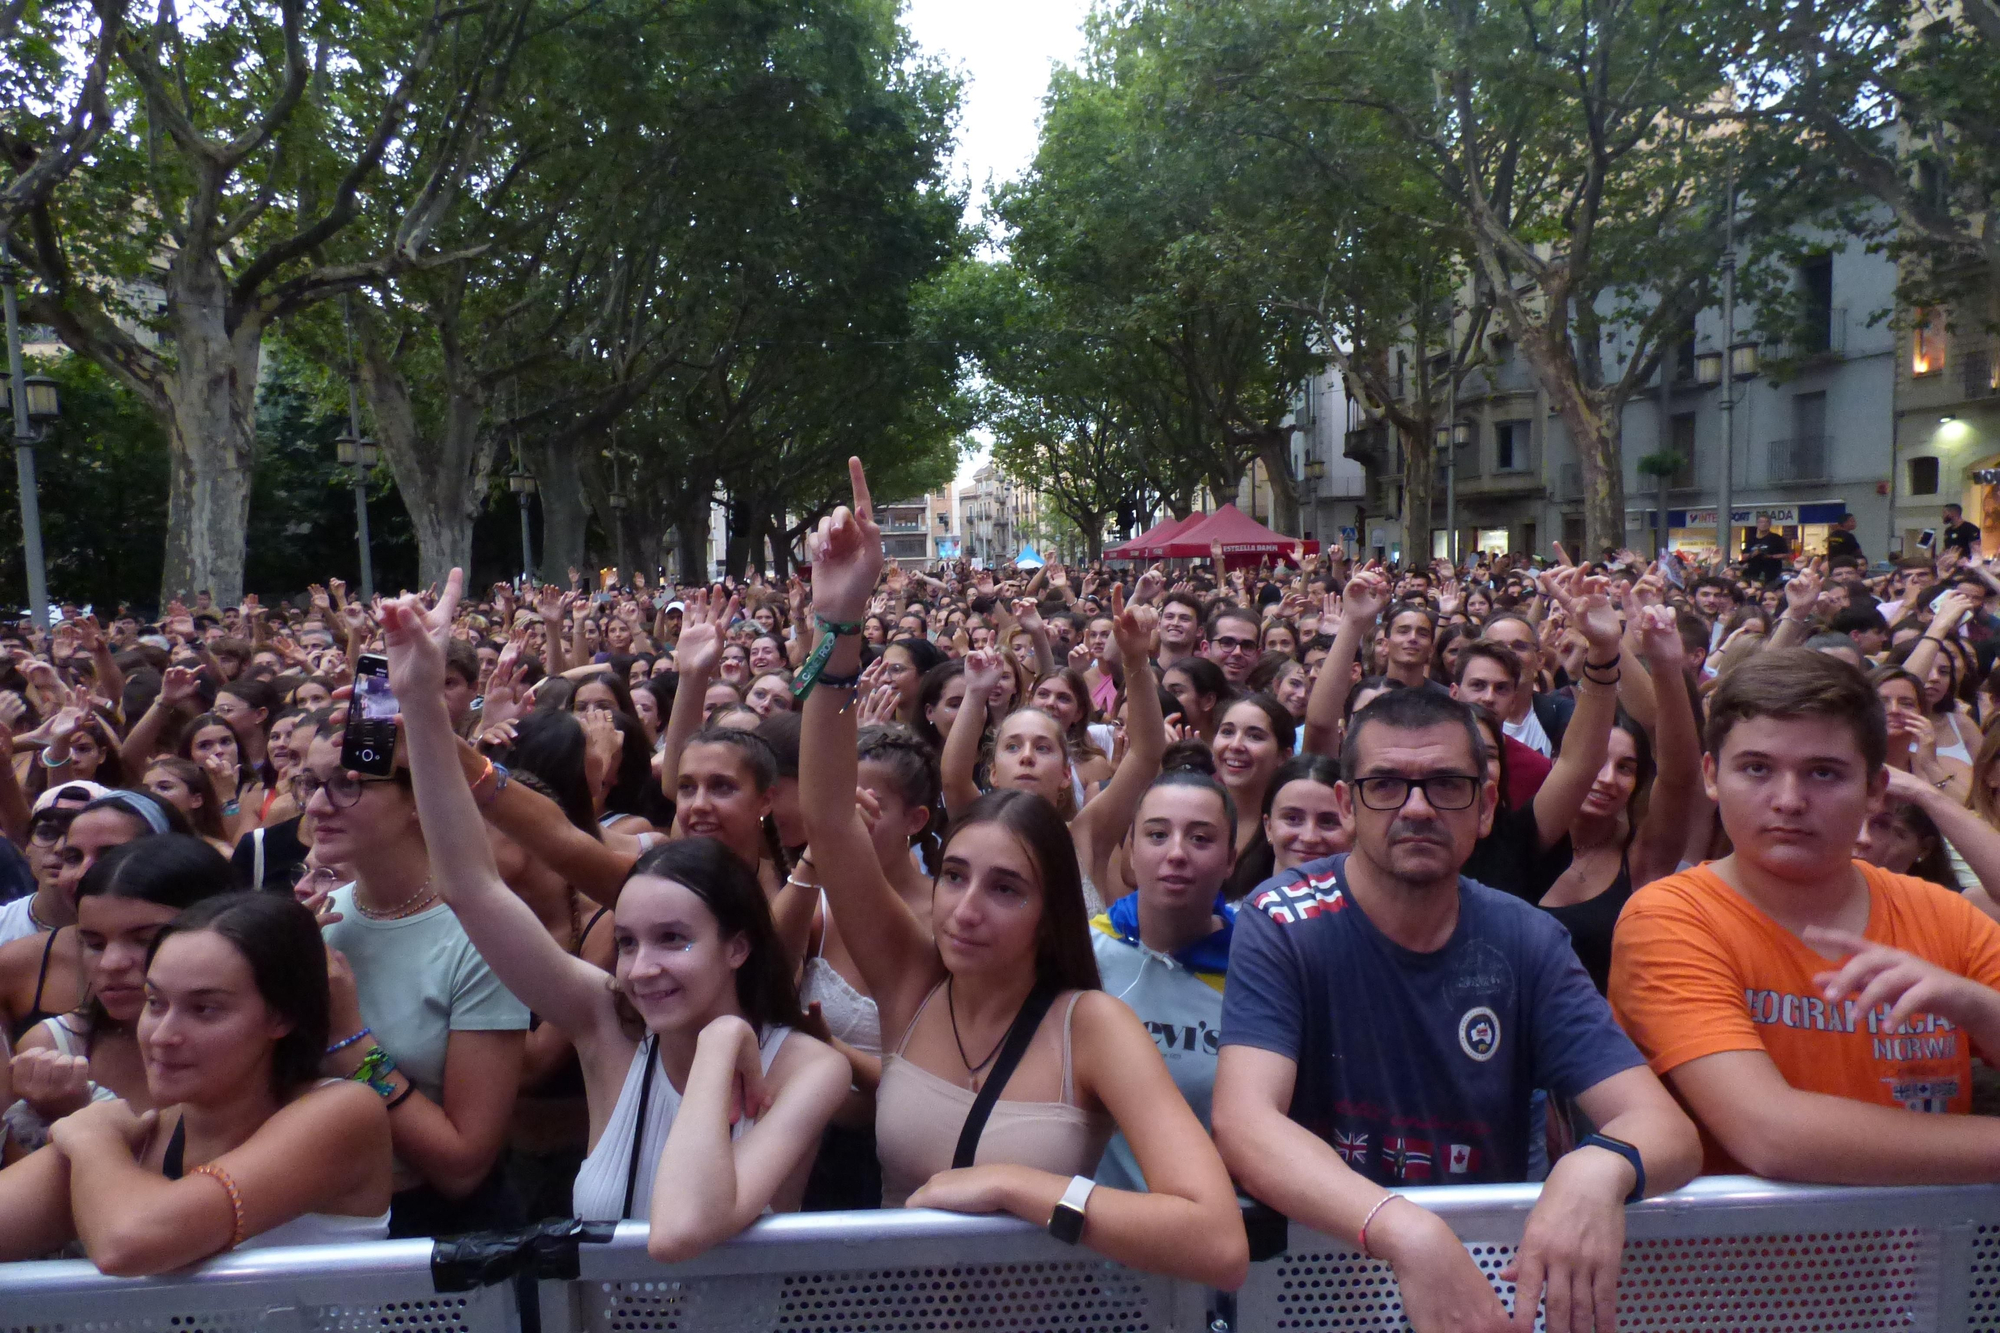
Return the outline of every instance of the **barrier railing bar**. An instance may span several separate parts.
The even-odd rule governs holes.
[[[580,1247],[577,1283],[543,1282],[539,1295],[544,1333],[573,1333],[592,1326],[608,1283],[698,1284],[709,1278],[746,1294],[764,1288],[740,1280],[805,1275],[1022,1264],[1101,1265],[1121,1282],[1138,1284],[1170,1328],[1199,1330],[1209,1294],[1197,1285],[1126,1272],[1085,1250],[1062,1245],[1037,1227],[1005,1216],[969,1216],[914,1209],[794,1215],[765,1219],[732,1241],[684,1264],[662,1265],[649,1260],[643,1224],[622,1224],[610,1244]],[[320,1306],[360,1307],[403,1301],[464,1301],[463,1324],[476,1333],[509,1333],[514,1327],[512,1290],[502,1286],[447,1299],[433,1294],[428,1240],[242,1251],[213,1260],[188,1273],[131,1279],[105,1277],[84,1261],[0,1264],[0,1328],[163,1317],[179,1309],[250,1311],[250,1326],[279,1327],[285,1321],[254,1317]],[[2000,1186],[1857,1188],[1783,1185],[1747,1177],[1712,1177],[1627,1210],[1628,1237],[1634,1241],[1911,1228],[1938,1245],[1938,1328],[1967,1327],[1975,1255],[1993,1247],[1978,1228],[2000,1228]],[[1417,1187],[1405,1193],[1444,1218],[1469,1243],[1516,1244],[1538,1186]],[[1340,1252],[1345,1245],[1294,1226],[1291,1249],[1299,1254]],[[1254,1266],[1252,1288],[1270,1268]]]

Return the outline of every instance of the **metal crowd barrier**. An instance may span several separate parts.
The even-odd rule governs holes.
[[[1236,1330],[1404,1328],[1398,1292],[1388,1267],[1296,1225],[1283,1255],[1257,1263],[1233,1304],[1196,1285],[1125,1269],[1015,1220],[915,1211],[776,1216],[693,1262],[664,1266],[647,1259],[642,1225],[622,1224],[610,1243],[578,1246],[574,1279],[444,1293],[434,1287],[429,1241],[239,1252],[175,1277],[109,1279],[81,1261],[0,1265],[0,1333],[522,1333],[683,1333],[881,1333],[968,1329],[1015,1333],[1070,1329],[1107,1333],[1199,1333],[1220,1317]],[[1626,1330],[1752,1329],[1767,1333],[1843,1333],[1847,1330],[2000,1330],[2000,1187],[1842,1188],[1783,1186],[1745,1177],[1713,1177],[1630,1209],[1618,1322]],[[1517,1246],[1536,1186],[1410,1189],[1409,1196],[1449,1220],[1506,1301],[1513,1291],[1498,1278]]]

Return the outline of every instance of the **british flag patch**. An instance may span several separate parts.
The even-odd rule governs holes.
[[[1370,1136],[1367,1132],[1348,1133],[1336,1129],[1333,1134],[1333,1145],[1340,1158],[1349,1165],[1357,1168],[1365,1166],[1368,1156]]]
[[[1323,914],[1340,911],[1344,906],[1344,897],[1334,874],[1328,873],[1273,887],[1257,896],[1251,905],[1282,925],[1295,924]]]

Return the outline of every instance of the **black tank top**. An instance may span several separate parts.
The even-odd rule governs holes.
[[[43,1020],[58,1016],[54,1012],[46,1010],[41,1006],[54,944],[64,926],[49,932],[42,954],[31,1009],[10,1028],[10,1040],[17,1044],[29,1031]]]

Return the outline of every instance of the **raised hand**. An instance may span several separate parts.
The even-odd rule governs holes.
[[[860,620],[883,569],[884,557],[879,526],[875,523],[868,485],[859,458],[849,458],[852,507],[841,506],[820,523],[809,544],[813,554],[813,596],[815,611],[825,620],[846,623]]]
[[[1650,605],[1640,609],[1634,621],[1647,659],[1656,669],[1680,670],[1684,655],[1684,647],[1680,638],[1676,616],[1672,608],[1662,605]]]
[[[1350,578],[1339,604],[1338,613],[1344,620],[1351,619],[1360,625],[1373,625],[1390,602],[1392,592],[1389,582],[1377,570],[1365,569]]]
[[[180,707],[194,700],[199,694],[199,675],[194,669],[181,666],[170,666],[163,675],[158,698],[162,704],[171,707]]]
[[[894,685],[878,685],[867,692],[858,712],[858,726],[887,725],[895,722],[901,703],[901,692]]]
[[[463,591],[463,570],[454,567],[435,606],[427,608],[421,596],[412,594],[384,601],[379,608],[392,689],[400,698],[411,699],[443,694],[444,685],[445,646],[449,638],[451,623]]]
[[[711,677],[719,665],[726,629],[735,619],[740,603],[736,595],[725,597],[718,587],[712,595],[706,590],[696,591],[687,597],[682,631],[676,647],[676,667],[683,676]]]
[[[1807,619],[1812,615],[1821,590],[1820,576],[1809,567],[1798,571],[1784,586],[1784,596],[1787,606],[1786,614],[1795,619]]]
[[[1003,660],[997,652],[989,650],[977,650],[968,654],[965,659],[966,690],[968,699],[976,694],[981,700],[990,700],[999,683],[1004,665]]]
[[[1121,593],[1114,590],[1112,600],[1113,634],[1119,650],[1127,658],[1150,656],[1158,625],[1158,614],[1152,607],[1141,604],[1125,604]]]
[[[1609,596],[1609,581],[1599,576],[1580,580],[1570,606],[1573,619],[1594,654],[1614,653],[1623,630]]]

